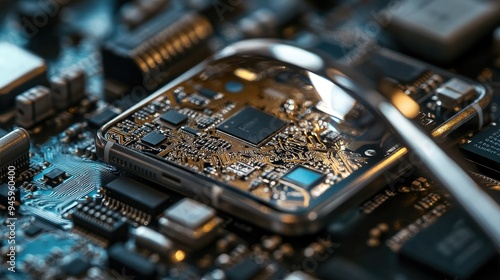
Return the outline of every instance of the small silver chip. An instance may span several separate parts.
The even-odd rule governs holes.
[[[164,217],[160,218],[159,223],[162,232],[168,236],[190,247],[198,249],[204,246],[210,242],[216,237],[219,226],[221,222],[221,219],[217,217],[214,209],[191,199],[185,198],[168,209],[164,213]]]
[[[470,84],[464,81],[457,78],[453,78],[440,87],[436,91],[437,95],[443,107],[449,109],[453,109],[461,103],[469,99],[474,97],[475,93],[474,87]]]

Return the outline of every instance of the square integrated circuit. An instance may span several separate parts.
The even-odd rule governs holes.
[[[218,130],[228,134],[239,139],[257,146],[263,143],[262,142],[282,129],[286,124],[286,122],[260,110],[250,107],[245,107],[234,115],[216,127]]]
[[[318,185],[325,176],[325,175],[321,173],[302,166],[297,166],[291,170],[286,174],[282,178],[282,180],[293,184],[303,188],[309,190]]]
[[[156,131],[152,131],[145,136],[141,138],[141,141],[149,145],[153,146],[157,146],[162,142],[168,138],[164,135]]]
[[[189,117],[185,115],[174,110],[170,110],[164,113],[160,116],[160,120],[161,120],[170,124],[174,126],[178,126],[186,122],[188,118]]]

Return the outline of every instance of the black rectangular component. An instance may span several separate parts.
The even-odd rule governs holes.
[[[460,148],[468,159],[478,164],[486,167],[491,170],[498,172],[500,169],[500,127],[492,124],[471,138],[469,143],[464,145],[460,146]]]
[[[152,146],[156,146],[160,144],[162,142],[168,138],[164,135],[156,131],[152,131],[145,136],[141,138],[141,141],[147,144]]]
[[[405,60],[400,56],[392,58],[391,53],[387,52],[382,53],[376,52],[369,57],[365,62],[356,67],[357,69],[375,81],[377,81],[384,77],[391,78],[403,84],[414,82],[428,70],[424,65],[411,62],[409,60]]]
[[[185,115],[174,110],[170,110],[164,113],[160,116],[160,120],[161,120],[170,124],[174,126],[178,126],[182,124],[187,121],[188,117]]]
[[[462,210],[456,208],[451,210],[441,218],[433,224],[419,233],[412,239],[404,244],[400,251],[402,255],[435,269],[452,276],[456,276],[461,279],[467,278],[496,254],[494,247],[485,236],[466,215]]]
[[[105,77],[132,86],[139,85],[148,90],[152,90],[162,83],[167,81],[193,66],[210,54],[209,48],[203,47],[213,32],[212,26],[206,17],[194,12],[187,12],[183,6],[176,3],[171,3],[168,10],[162,12],[157,16],[149,21],[127,32],[123,32],[105,43],[102,52],[104,73]],[[147,64],[143,64],[144,60],[148,60]],[[153,60],[148,58],[154,56]]]
[[[43,231],[43,228],[37,223],[33,223],[35,224],[32,224],[27,228],[24,230],[24,234],[29,237],[33,237],[39,234]]]
[[[263,141],[279,131],[286,125],[286,122],[260,110],[250,107],[246,107],[219,125],[217,129],[237,138],[255,145],[260,145]]]
[[[9,190],[9,185],[6,183],[0,185],[0,209],[2,208],[7,209],[11,200],[9,200],[9,197],[13,197],[9,194],[10,188]],[[19,202],[20,202],[20,192],[18,188],[15,188],[16,189],[12,190],[13,193],[14,201]]]
[[[109,209],[100,205],[93,201],[88,201],[78,205],[76,209],[72,214],[73,221],[75,226],[100,238],[103,238],[111,244],[120,241],[124,241],[127,239],[128,225],[125,218],[118,213],[114,212],[110,213]]]
[[[110,121],[117,116],[117,114],[109,108],[105,108],[104,110],[93,116],[87,119],[87,123],[88,122],[90,127],[93,128],[99,128],[103,126],[105,124]]]
[[[218,95],[218,93],[208,88],[201,88],[199,91],[199,93],[200,95],[205,97],[209,99],[215,99]]]
[[[58,168],[55,168],[44,174],[44,180],[45,178],[47,184],[53,187],[57,186],[58,185],[64,181],[68,176],[67,176],[66,172]]]
[[[194,136],[198,136],[199,134],[200,133],[196,130],[190,127],[183,126],[182,128],[181,126],[181,130],[189,134]]]
[[[129,178],[127,177],[121,177],[103,186],[106,192],[106,196],[121,202],[136,209],[151,215],[156,215],[162,212],[166,207],[170,196],[154,189],[145,184]]]
[[[60,267],[63,272],[67,275],[78,277],[83,275],[91,266],[91,264],[87,261],[80,257],[77,257],[64,264]]]
[[[144,257],[136,253],[127,250],[123,244],[119,243],[109,248],[108,253],[108,259],[110,268],[116,271],[121,275],[138,279],[156,279],[155,277],[157,273],[155,264]]]
[[[256,276],[263,270],[263,266],[254,262],[251,258],[246,258],[240,262],[236,264],[227,271],[226,270],[226,275],[228,280],[246,280],[257,279]]]

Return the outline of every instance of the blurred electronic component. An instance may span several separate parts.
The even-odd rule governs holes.
[[[475,88],[470,84],[464,81],[457,78],[453,78],[444,84],[436,90],[438,98],[441,102],[442,106],[447,109],[453,109],[460,104],[467,100],[471,99],[475,94]]]
[[[379,279],[372,275],[364,269],[362,265],[354,261],[351,261],[341,256],[335,256],[325,262],[320,264],[318,270],[317,275],[320,279],[324,279],[329,278],[333,280],[346,280],[355,279],[374,280]]]
[[[0,184],[0,209],[3,210],[7,210],[10,205],[11,207],[12,200],[13,199],[9,197],[14,197],[14,202],[20,203],[21,201],[20,196],[20,192],[19,188],[15,188],[14,190],[11,190],[9,185],[6,183],[2,183],[4,184]],[[10,194],[14,194],[13,196]]]
[[[285,280],[315,280],[317,279],[308,274],[302,271],[297,270],[287,275],[284,279]]]
[[[156,279],[154,278],[157,274],[156,267],[154,263],[150,261],[146,258],[134,252],[128,251],[122,243],[118,243],[108,248],[108,257],[109,267],[114,270],[118,272],[118,275],[130,275],[138,278],[139,279]]]
[[[87,118],[87,121],[90,127],[96,129],[101,127],[105,124],[110,121],[118,115],[115,111],[107,107],[95,114]]]
[[[87,128],[87,124],[85,123],[76,123],[72,125],[69,128],[64,131],[64,137],[60,140],[64,143],[67,143],[79,137],[85,131],[83,130]]]
[[[2,56],[0,60],[0,113],[3,113],[13,108],[15,104],[15,99],[17,95],[35,86],[46,84],[47,76],[47,67],[44,60],[10,43],[4,42],[0,42],[0,52]]]
[[[140,0],[142,1],[137,1],[125,3],[120,9],[120,17],[123,22],[130,28],[134,28],[139,25],[150,19],[157,14],[163,10],[170,2],[170,0]]]
[[[188,8],[192,9],[205,16],[214,24],[219,24],[226,20],[233,18],[239,15],[246,10],[247,3],[230,0],[221,0],[214,2],[211,0],[188,0],[185,1]]]
[[[52,95],[54,107],[58,110],[63,110],[71,106],[76,105],[79,101],[85,97],[85,84],[86,80],[85,73],[80,69],[73,69],[65,72],[64,74],[51,78],[50,82],[52,91]]]
[[[22,0],[16,1],[17,7],[17,11],[18,23],[22,31],[23,35],[27,38],[39,37],[55,26],[59,21],[62,8],[70,3],[72,0],[59,1],[43,0],[37,1]]]
[[[494,52],[495,54],[500,55],[500,27],[497,27],[494,32],[493,38],[493,42],[494,46],[493,45]]]
[[[170,196],[166,194],[156,190],[145,184],[127,177],[121,177],[109,183],[104,186],[103,189],[105,193],[105,200],[112,208],[117,209],[122,212],[132,212],[132,209],[154,216],[160,214],[166,207],[169,200]]]
[[[54,113],[51,93],[49,89],[43,86],[37,86],[21,94],[16,97],[16,105],[17,111],[16,120],[18,124],[24,127],[29,128],[51,116]]]
[[[469,220],[464,212],[457,209],[453,209],[436,222],[417,234],[417,235],[403,245],[399,253],[404,256],[447,274],[456,276],[464,279],[469,277],[480,267],[492,258],[495,254],[495,249],[483,233]]]
[[[40,226],[41,225],[37,222],[32,223],[29,227],[24,230],[24,233],[26,236],[33,237],[39,234],[45,230]]]
[[[395,56],[391,51],[380,50],[368,57],[366,61],[356,67],[360,71],[365,75],[377,81],[384,77],[391,78],[401,83],[406,84],[413,82],[423,75],[428,70],[425,65],[419,64],[404,57],[400,56]]]
[[[412,51],[435,61],[445,62],[455,58],[462,53],[497,24],[499,23],[500,17],[500,2],[496,1],[442,0],[419,0],[417,1],[407,1],[403,3],[396,13],[392,14],[392,19],[388,21],[390,31],[392,31],[396,39],[402,43],[406,47]]]
[[[24,128],[19,128],[0,138],[0,182],[7,178],[7,175],[9,170],[9,166],[13,166],[17,175],[29,167],[30,159],[29,160],[30,138],[29,134]]]
[[[159,223],[162,232],[168,236],[190,247],[197,249],[204,247],[216,237],[221,221],[216,215],[215,210],[205,205],[185,197],[184,199],[176,203],[164,212],[164,217],[160,218]]]
[[[280,1],[264,2],[265,5],[258,7],[253,11],[240,19],[237,24],[244,36],[248,38],[278,36],[281,29],[288,23],[307,11],[308,7],[304,1],[300,0],[278,0]]]
[[[79,277],[84,275],[91,266],[91,264],[86,260],[81,257],[77,257],[73,258],[67,262],[61,265],[61,271],[65,273],[66,275],[75,277]]]
[[[498,172],[500,171],[500,127],[494,123],[485,128],[480,132],[473,136],[467,144],[460,146],[460,148],[464,153],[468,159],[481,166],[489,171]],[[496,176],[500,176],[497,173]]]
[[[131,31],[109,41],[105,44],[102,53],[105,78],[112,79],[133,86],[139,85],[148,90],[153,90],[160,84],[166,82],[195,64],[208,55],[207,50],[203,45],[213,32],[210,22],[204,17],[195,13],[182,13],[182,9],[175,5],[166,12]],[[192,51],[196,48],[196,52]],[[179,63],[182,59],[183,63]]]
[[[209,99],[217,99],[222,97],[222,94],[219,93],[211,89],[207,88],[202,88],[198,90],[198,91],[200,95],[205,97]]]
[[[173,242],[162,234],[150,228],[143,226],[141,226],[136,229],[134,234],[136,247],[148,249],[150,251],[156,253],[164,257],[168,255],[168,253],[172,250],[173,246]]]
[[[253,260],[249,258],[246,258],[241,261],[230,268],[225,272],[225,274],[228,280],[244,280],[259,279],[258,275],[264,270],[264,264],[258,264]]]
[[[74,223],[74,226],[84,233],[88,233],[98,239],[103,239],[110,244],[126,240],[128,231],[128,225],[126,222],[126,218],[121,215],[120,214],[100,205],[94,201],[86,201],[86,202],[78,204],[75,210],[72,214],[72,218]]]

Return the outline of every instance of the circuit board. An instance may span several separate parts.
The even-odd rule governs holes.
[[[285,80],[279,83],[279,79],[293,74],[292,70],[282,72],[283,65],[271,65],[263,59],[251,61],[247,58],[245,66],[231,59],[209,66],[222,71],[205,71],[165,93],[106,131],[106,138],[121,145],[157,156],[228,183],[244,192],[248,192],[265,201],[272,201],[277,206],[290,209],[308,207],[311,200],[349,176],[353,172],[369,164],[368,156],[345,148],[363,134],[360,128],[350,127],[346,124],[338,124],[339,128],[330,126],[330,115],[312,110],[319,100],[311,84],[306,84],[305,75],[295,77],[295,83]],[[348,99],[353,108],[341,117],[354,123],[369,114],[360,105]],[[245,81],[231,73],[267,78]],[[233,92],[227,91],[226,87],[235,87],[240,91]],[[284,184],[277,186],[278,178],[285,178]],[[297,85],[303,79],[303,86]]]
[[[413,119],[439,142],[458,148],[469,161],[468,172],[494,200],[500,202],[498,143],[500,52],[494,30],[500,23],[500,7],[494,2],[457,1],[457,9],[443,9],[451,0],[420,1],[428,9],[448,13],[441,36],[428,37],[406,6],[396,1],[259,1],[74,0],[0,1],[0,159],[1,279],[410,279],[499,279],[500,257],[486,236],[456,203],[406,151],[377,118],[343,91],[333,91],[337,101],[329,108],[318,90],[323,78],[281,62],[271,62],[261,57],[230,57],[207,63],[206,59],[233,43],[252,38],[274,38],[317,52],[360,72],[379,90],[381,79],[406,94],[419,109]],[[106,140],[232,188],[258,202],[292,213],[314,206],[382,162],[393,160],[391,169],[367,182],[363,195],[347,203],[322,223],[285,235],[235,207],[223,207],[201,196],[191,195],[154,179],[149,168],[103,158],[95,144],[99,129]],[[162,87],[186,72],[192,76],[168,87]],[[211,67],[194,68],[201,62]]]

